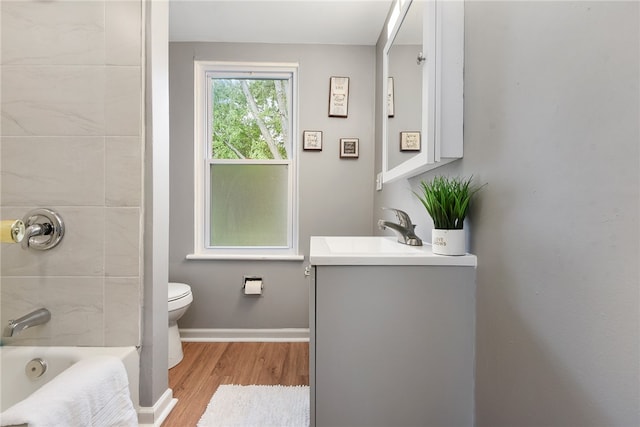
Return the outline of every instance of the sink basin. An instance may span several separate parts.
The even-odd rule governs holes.
[[[331,252],[343,254],[399,254],[422,253],[421,246],[411,246],[398,243],[393,237],[359,236],[335,236],[331,237],[322,237]]]
[[[430,245],[418,246],[401,245],[394,236],[312,236],[310,243],[310,262],[314,265],[439,265],[476,266],[476,259],[475,255],[453,256],[445,256],[433,254]]]

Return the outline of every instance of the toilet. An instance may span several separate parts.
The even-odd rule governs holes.
[[[168,369],[175,366],[183,359],[183,351],[177,322],[185,313],[193,300],[191,289],[189,285],[182,283],[170,282],[168,285],[168,327]]]

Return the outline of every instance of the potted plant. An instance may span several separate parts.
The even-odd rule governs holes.
[[[432,249],[433,253],[445,255],[462,255],[466,253],[465,237],[463,226],[470,204],[471,199],[480,188],[471,186],[472,178],[461,178],[457,177],[451,178],[439,176],[429,182],[421,181],[421,193],[414,192],[432,218],[434,225],[432,232]]]

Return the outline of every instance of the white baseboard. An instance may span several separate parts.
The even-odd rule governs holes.
[[[160,427],[166,418],[175,406],[178,400],[173,398],[172,389],[168,388],[156,402],[153,407],[138,407],[138,421],[140,427]]]
[[[309,328],[303,328],[258,329],[213,329],[188,328],[184,329],[180,329],[181,340],[185,342],[309,342]]]

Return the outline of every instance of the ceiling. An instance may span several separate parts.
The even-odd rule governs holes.
[[[393,0],[197,0],[169,0],[169,41],[251,42],[270,43],[337,44],[366,45],[375,45]]]

